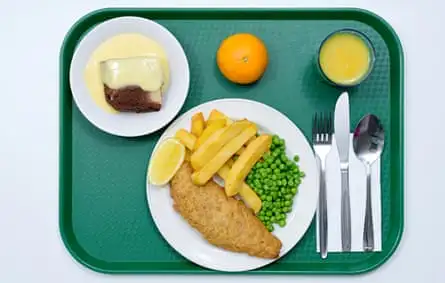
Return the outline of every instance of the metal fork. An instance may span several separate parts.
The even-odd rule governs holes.
[[[328,226],[327,217],[327,208],[326,185],[325,173],[326,167],[326,157],[330,151],[332,146],[332,134],[333,130],[332,113],[316,113],[313,118],[312,131],[312,137],[313,147],[320,164],[320,179],[319,187],[320,185],[318,206],[319,228],[320,252],[323,259],[327,257]]]

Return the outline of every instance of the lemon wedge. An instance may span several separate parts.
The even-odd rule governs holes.
[[[168,183],[172,178],[178,170],[182,164],[185,158],[186,152],[185,146],[176,139],[170,138],[163,141],[156,150],[151,160],[149,165],[148,174],[149,182],[154,185],[164,185]]]

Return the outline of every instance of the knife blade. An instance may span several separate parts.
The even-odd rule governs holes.
[[[335,112],[334,124],[336,144],[340,161],[341,177],[342,190],[341,193],[341,220],[342,242],[342,250],[346,252],[351,250],[351,224],[350,207],[349,184],[349,154],[350,132],[350,121],[349,117],[350,111],[349,100],[349,96],[347,92],[343,92],[338,99],[336,103]]]

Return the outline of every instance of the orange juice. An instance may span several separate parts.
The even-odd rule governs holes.
[[[319,65],[322,72],[332,83],[343,86],[352,86],[357,84],[364,80],[370,72],[372,67],[374,56],[371,45],[367,39],[356,31],[343,30],[334,33],[327,38],[322,44],[319,53]]]

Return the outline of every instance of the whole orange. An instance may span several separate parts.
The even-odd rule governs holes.
[[[217,52],[217,64],[222,74],[229,80],[235,83],[242,84],[249,84],[254,82],[261,78],[266,69],[268,62],[268,56],[266,47],[262,41],[257,37],[251,34],[245,33],[238,33],[228,37],[222,41]]]

